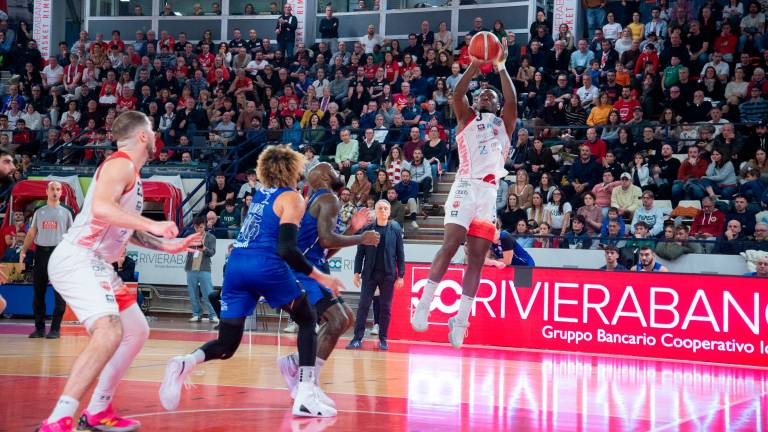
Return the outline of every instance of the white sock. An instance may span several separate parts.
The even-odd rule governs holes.
[[[149,329],[146,319],[138,306],[135,304],[119,314],[123,330],[123,337],[120,345],[102,371],[87,408],[89,414],[95,414],[104,411],[110,404],[116,389],[130,365],[143,346],[149,334]]]
[[[435,294],[437,288],[439,283],[428,279],[423,289],[423,292],[420,301],[421,304],[425,304],[428,306],[430,306]]]
[[[189,354],[185,356],[185,361],[186,361],[195,365],[202,363],[205,361],[205,354],[202,350],[198,349],[196,349],[196,350]]]
[[[317,357],[315,363],[315,383],[319,385],[319,378],[322,368],[325,364],[325,360],[321,359],[322,358]]]
[[[456,322],[464,324],[468,322],[469,315],[472,308],[474,302],[474,298],[462,294],[460,302],[459,310],[456,316]]]
[[[299,382],[304,383],[310,383],[314,384],[315,371],[315,367],[311,366],[299,366]]]
[[[79,405],[78,401],[68,396],[62,395],[58,400],[56,406],[51,414],[48,419],[48,423],[54,423],[63,418],[68,417],[73,417]]]

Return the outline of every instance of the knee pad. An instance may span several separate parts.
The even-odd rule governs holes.
[[[283,309],[290,314],[290,318],[299,326],[306,325],[310,325],[314,326],[317,322],[317,314],[315,308],[310,303],[305,293],[304,293],[288,305]]]

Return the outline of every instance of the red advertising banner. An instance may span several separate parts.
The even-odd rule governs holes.
[[[464,343],[519,348],[623,355],[768,367],[768,345],[765,341],[768,330],[768,286],[765,279],[685,274],[619,272],[588,270],[485,267],[470,318],[470,325]],[[451,266],[439,286],[433,303],[427,333],[417,333],[410,327],[410,318],[429,273],[429,264],[407,264],[404,288],[394,294],[390,338],[397,339],[447,342],[447,320],[458,311],[464,266]]]

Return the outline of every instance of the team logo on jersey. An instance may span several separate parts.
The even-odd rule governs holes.
[[[497,126],[500,126],[502,123],[502,119],[497,117],[493,119],[493,124]]]
[[[100,282],[100,286],[104,291],[108,292],[112,292],[112,287],[110,283],[105,281],[101,281],[103,282]]]
[[[453,202],[452,206],[455,210],[456,209],[460,207],[460,202],[457,200]]]
[[[484,124],[481,123],[477,125],[477,129],[480,130],[485,130],[485,124]]]

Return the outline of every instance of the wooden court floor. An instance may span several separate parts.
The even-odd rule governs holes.
[[[457,351],[446,345],[391,341],[389,353],[375,350],[371,341],[360,351],[343,350],[349,339],[343,340],[320,376],[323,388],[336,402],[340,412],[336,419],[294,419],[289,413],[291,402],[274,361],[278,354],[277,337],[265,333],[246,336],[238,354],[230,360],[209,362],[198,367],[191,376],[194,386],[184,391],[179,409],[166,413],[159,404],[157,392],[168,357],[188,352],[215,335],[208,331],[153,329],[151,338],[130,369],[116,396],[115,405],[121,413],[141,420],[144,431],[426,431],[761,431],[768,430],[768,371],[752,369],[610,357],[467,347]],[[27,339],[32,325],[0,323],[0,432],[32,431],[54,404],[74,357],[85,346],[86,338],[80,327],[65,327],[61,340]],[[292,351],[295,341],[292,337],[281,337],[281,353]]]

